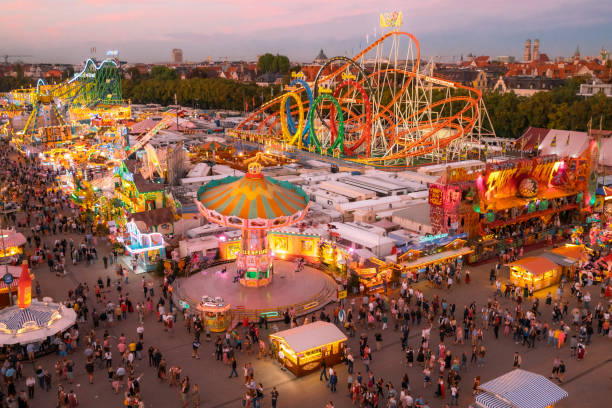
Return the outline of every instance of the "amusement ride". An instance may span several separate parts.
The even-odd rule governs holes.
[[[323,64],[312,81],[307,82],[304,72],[292,72],[291,81],[282,94],[266,103],[252,113],[230,133],[236,137],[264,144],[276,144],[290,150],[298,149],[368,165],[394,167],[418,163],[419,159],[440,160],[455,160],[467,157],[468,151],[480,137],[494,135],[488,114],[482,100],[482,94],[478,89],[433,76],[433,63],[422,67],[419,41],[414,35],[400,30],[402,15],[398,12],[381,15],[381,26],[388,31],[353,58],[342,56],[332,57]]]

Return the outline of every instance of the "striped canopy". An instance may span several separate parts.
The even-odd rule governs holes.
[[[205,208],[227,217],[236,217],[247,220],[262,219],[272,220],[281,217],[288,217],[305,209],[309,202],[309,197],[302,189],[288,182],[280,181],[258,174],[247,173],[244,177],[237,177],[231,176],[210,182],[198,190],[197,199]]]
[[[3,309],[0,313],[0,331],[15,333],[25,328],[26,323],[32,323],[39,327],[43,327],[48,326],[49,322],[60,317],[59,312],[59,304],[54,304],[46,305],[33,301],[29,308],[21,308],[14,306]]]
[[[480,386],[482,393],[477,396],[476,400],[481,406],[489,408],[506,408],[510,407],[523,408],[545,408],[567,397],[567,392],[541,375],[520,369],[516,369],[485,383]]]

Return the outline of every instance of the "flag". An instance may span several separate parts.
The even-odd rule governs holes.
[[[253,110],[255,107],[255,99],[253,95],[252,97],[252,102]]]
[[[568,146],[570,142],[570,134],[569,131],[567,137],[566,142],[566,146]]]
[[[557,136],[555,135],[552,140],[550,144],[551,147],[555,147],[556,145],[557,140]]]

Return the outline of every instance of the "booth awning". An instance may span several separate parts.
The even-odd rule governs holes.
[[[283,339],[295,353],[299,353],[313,349],[321,346],[340,341],[347,340],[346,336],[335,324],[319,321],[317,321],[309,324],[278,332],[270,336]]]
[[[484,407],[491,408],[505,408],[509,407],[518,408],[544,408],[554,404],[568,396],[567,392],[546,378],[544,376],[520,369],[516,369],[481,385],[480,389],[484,392],[476,397],[476,401]]]
[[[491,394],[485,393],[481,393],[474,398],[479,407],[490,408],[515,408],[514,406]]]
[[[532,275],[537,276],[543,275],[544,273],[558,268],[556,263],[546,258],[539,256],[535,257],[527,257],[511,263],[507,264],[507,266],[512,267],[517,267],[522,268],[531,273]]]
[[[409,268],[424,267],[428,265],[437,263],[445,260],[467,255],[474,252],[473,248],[465,247],[455,250],[444,251],[436,254],[419,258],[411,262],[401,263],[402,267]]]

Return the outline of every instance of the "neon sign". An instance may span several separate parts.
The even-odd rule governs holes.
[[[440,234],[434,235],[421,237],[419,238],[419,242],[421,243],[430,242],[438,239],[445,238],[448,236],[448,233],[442,233]]]

